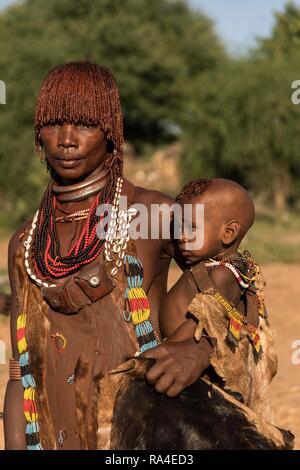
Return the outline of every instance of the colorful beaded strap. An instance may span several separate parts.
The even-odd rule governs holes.
[[[26,339],[26,313],[19,313],[17,320],[17,332],[18,348],[20,356],[21,381],[24,388],[24,413],[27,424],[26,427],[26,434],[27,450],[43,450],[40,441],[39,433],[38,414],[35,399],[36,384],[34,378],[29,369],[29,356]]]
[[[150,316],[150,305],[146,293],[142,287],[143,279],[143,265],[139,259],[130,255],[126,255],[124,258],[124,268],[127,278],[128,286],[124,292],[125,301],[124,318],[127,322],[132,321],[135,327],[135,331],[139,345],[141,353],[149,349],[156,347],[160,342],[159,338],[154,330]]]
[[[225,310],[227,316],[229,320],[229,327],[227,339],[230,343],[236,346],[240,340],[240,333],[243,327],[248,335],[253,345],[255,351],[259,359],[262,354],[262,348],[257,328],[253,325],[247,322],[245,316],[241,313],[228,302],[219,292],[215,292],[213,296],[222,306]]]
[[[268,313],[264,302],[262,298],[261,297],[260,293],[257,293],[258,306],[258,310],[259,316],[263,317],[264,318],[268,318]]]
[[[247,250],[239,248],[238,252],[241,258],[230,258],[218,260],[210,259],[209,262],[205,263],[205,267],[210,267],[223,266],[227,268],[232,272],[242,289],[246,290],[250,287],[254,287],[257,291],[258,308],[258,312],[261,317],[267,318],[268,314],[264,303],[264,299],[261,286],[260,289],[257,285],[261,276],[261,271],[259,265],[252,259],[250,254]],[[250,277],[246,275],[233,263],[242,261],[247,263],[247,269],[250,273]]]
[[[262,284],[262,280],[260,280],[262,276],[260,268],[258,264],[253,260],[249,251],[241,248],[237,250],[240,256],[239,258],[228,258],[217,260],[212,258],[204,265],[207,267],[223,266],[229,269],[235,277],[242,289],[246,290],[250,287],[254,287],[257,291],[258,312],[261,317],[267,318],[268,316],[267,310],[264,301],[263,291],[262,287],[257,284]],[[247,271],[250,275],[246,275],[238,266],[240,263],[244,263],[247,267]]]

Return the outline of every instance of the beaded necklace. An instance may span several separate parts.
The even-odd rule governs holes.
[[[111,274],[115,275],[123,263],[124,253],[129,239],[128,230],[132,216],[137,212],[134,208],[124,212],[119,210],[120,197],[123,180],[120,176],[116,182],[110,219],[108,224],[105,238],[97,238],[97,208],[99,204],[107,203],[111,200],[109,184],[96,198],[91,207],[79,238],[72,246],[65,257],[59,257],[59,243],[56,230],[54,213],[55,205],[55,197],[52,206],[52,201],[50,197],[51,211],[44,211],[45,201],[50,198],[47,190],[42,202],[41,208],[34,216],[28,238],[24,243],[25,247],[25,267],[30,278],[38,285],[45,288],[57,286],[52,282],[52,278],[62,278],[79,270],[81,266],[88,264],[97,258],[105,245],[105,258],[109,261],[113,261],[114,254],[117,254],[116,265],[111,269]],[[31,242],[34,241],[33,248],[34,269],[30,266]],[[49,214],[49,218],[39,216],[41,209],[45,213]],[[46,232],[50,227],[51,231]]]
[[[216,260],[212,258],[205,264],[207,267],[224,266],[228,268],[232,272],[240,286],[244,289],[248,289],[249,287],[254,285],[258,275],[260,271],[259,266],[253,260],[249,252],[245,250],[239,248],[238,252],[240,256],[236,257],[232,257],[224,258],[220,260]]]
[[[123,180],[120,176],[117,180],[110,217],[104,243],[104,255],[106,260],[114,263],[110,273],[114,277],[123,264],[128,284],[124,296],[125,305],[124,318],[127,322],[132,320],[141,352],[158,345],[160,340],[153,327],[150,317],[150,305],[146,294],[142,287],[143,281],[143,267],[141,262],[137,257],[124,255],[130,238],[128,231],[132,218],[136,213],[136,208],[130,208],[126,211],[119,208]],[[88,214],[82,212],[74,214],[89,217],[77,242],[71,247],[66,257],[62,259],[56,256],[55,260],[51,254],[51,238],[49,234],[44,257],[45,265],[52,277],[63,277],[92,261],[97,257],[103,245],[103,239],[99,245],[98,251],[92,249],[92,256],[70,266],[68,262],[64,268],[63,263],[73,254],[77,255],[82,246],[82,242],[85,238],[85,247],[91,241],[95,231],[87,238],[89,223],[99,200],[99,194],[91,207]],[[24,242],[25,248],[25,267],[30,278],[39,286],[43,288],[53,287],[57,284],[47,282],[44,278],[40,279],[32,270],[29,263],[30,251],[32,240],[38,237],[36,227],[44,221],[39,216],[39,210],[34,216],[28,239]],[[59,248],[59,245],[56,232],[54,240]],[[50,223],[50,227],[55,227],[55,222],[61,221],[54,219],[54,223]],[[35,259],[34,265],[38,273],[38,264]]]
[[[55,222],[59,222],[64,223],[71,222],[69,221],[75,220],[75,221],[87,219],[89,214],[90,209],[85,209],[83,210],[77,211],[73,213],[58,217],[55,218]]]
[[[79,236],[78,240],[73,243],[66,256],[62,257],[60,254],[60,245],[57,233],[55,219],[56,198],[52,191],[53,181],[49,184],[42,200],[36,223],[36,228],[34,233],[32,250],[33,254],[35,271],[39,277],[46,281],[65,277],[79,270],[83,265],[88,264],[97,258],[101,251],[104,243],[104,239],[97,237],[97,229],[98,219],[96,215],[97,207],[104,204],[111,204],[115,190],[114,177],[107,180],[107,182],[103,188],[96,197],[89,210],[88,216]]]

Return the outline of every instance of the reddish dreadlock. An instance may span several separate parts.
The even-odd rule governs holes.
[[[48,73],[42,84],[37,102],[35,125],[35,141],[38,149],[43,147],[40,135],[40,129],[46,125],[67,123],[95,126],[99,125],[113,145],[113,150],[108,150],[106,164],[112,166],[116,175],[121,175],[123,168],[123,120],[118,89],[111,73],[105,68],[96,64],[84,61],[85,62],[73,62],[58,66]]]
[[[188,182],[181,191],[176,197],[177,202],[181,200],[181,199],[185,197],[189,199],[195,198],[195,197],[199,196],[205,192],[210,185],[211,185],[212,181],[207,179],[199,179],[199,180]]]

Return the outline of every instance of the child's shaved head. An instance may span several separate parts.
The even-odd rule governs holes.
[[[225,222],[235,218],[240,224],[240,231],[238,236],[238,240],[242,240],[246,233],[253,224],[255,219],[255,210],[253,202],[248,192],[240,185],[232,180],[220,178],[202,179],[191,182],[187,184],[176,198],[178,202],[189,199],[195,199],[199,203],[204,203],[208,208],[212,207],[218,216]]]
[[[176,199],[179,204],[185,207],[190,204],[192,205],[192,217],[190,222],[192,227],[195,227],[195,233],[191,232],[186,228],[179,242],[179,247],[183,255],[193,261],[207,259],[217,256],[223,256],[230,255],[236,251],[245,235],[254,222],[255,216],[255,210],[253,202],[249,194],[242,186],[231,180],[219,178],[213,179],[203,179],[191,182],[186,185]],[[201,229],[202,224],[203,243],[201,247],[198,242],[191,247],[194,238]],[[197,214],[200,214],[198,204],[204,204],[204,224],[197,219]],[[189,216],[184,216],[184,226],[188,227]]]

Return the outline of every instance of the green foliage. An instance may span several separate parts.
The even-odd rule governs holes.
[[[185,1],[177,0],[59,0],[27,0],[0,13],[0,36],[1,52],[0,63],[1,79],[7,83],[7,105],[0,108],[0,133],[1,137],[0,158],[0,178],[2,209],[10,212],[12,224],[26,216],[35,206],[45,179],[45,173],[34,155],[33,140],[33,126],[35,101],[41,81],[48,71],[59,63],[75,60],[89,60],[104,64],[112,70],[116,77],[120,89],[125,119],[125,137],[137,146],[162,143],[167,137],[167,128],[162,123],[178,123],[186,103],[186,89],[202,72],[215,68],[219,61],[223,60],[224,52],[215,35],[210,20],[191,10]]]
[[[291,85],[293,81],[300,77],[300,67],[298,57],[298,47],[300,35],[300,9],[289,3],[284,13],[276,15],[277,20],[271,37],[260,43],[250,56],[241,60],[233,60],[225,66],[212,72],[205,72],[191,91],[191,98],[188,102],[185,118],[185,157],[182,162],[185,179],[208,176],[232,177],[257,194],[263,194],[269,203],[281,210],[285,209],[287,203],[296,203],[300,196],[299,133],[300,106],[295,106],[291,101],[292,90]]]
[[[274,25],[271,37],[260,41],[261,48],[259,46],[257,53],[262,56],[274,59],[277,58],[282,58],[285,60],[290,56],[294,56],[295,53],[298,53],[300,44],[300,9],[291,1],[287,2],[287,3],[284,11],[275,13],[275,25]]]
[[[9,214],[8,223],[14,225],[34,211],[47,178],[46,171],[34,155],[33,128],[35,101],[41,81],[48,71],[59,63],[86,59],[104,64],[114,72],[120,89],[125,120],[125,136],[139,151],[152,148],[169,140],[171,127],[180,128],[184,151],[181,159],[183,180],[216,176],[233,178],[277,208],[284,209],[287,204],[297,206],[300,194],[300,160],[298,152],[300,106],[291,104],[291,83],[300,77],[298,54],[300,39],[300,9],[290,2],[282,13],[277,13],[274,28],[269,38],[258,41],[257,47],[244,59],[229,58],[215,35],[212,22],[201,14],[192,10],[185,0],[28,0],[9,8],[0,14],[0,79],[7,83],[7,104],[0,107],[0,202],[0,222],[4,213]]]

